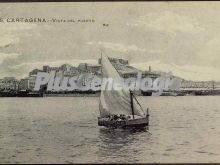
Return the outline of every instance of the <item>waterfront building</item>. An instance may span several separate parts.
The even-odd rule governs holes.
[[[46,66],[48,65],[43,66],[43,72],[47,72],[48,73],[53,70],[56,71],[56,76],[63,77],[61,78],[66,77],[70,77],[77,76],[79,74],[78,69],[77,67],[73,67],[72,65],[68,64],[64,64],[59,67],[54,67]]]
[[[74,67],[68,64],[65,64],[60,66],[60,70],[62,70],[64,78],[65,77],[72,77],[77,76],[79,72],[78,73],[78,68],[76,67]]]
[[[181,84],[181,88],[184,89],[205,89],[209,90],[214,89],[219,89],[220,87],[220,82],[210,81],[197,81],[183,80]]]
[[[109,58],[109,61],[112,63],[124,65],[129,65],[129,64],[128,60],[124,59],[116,58]],[[99,58],[98,61],[99,64],[101,64],[101,58]]]
[[[130,77],[136,78],[139,71],[140,72],[142,73],[142,78],[149,77],[155,79],[161,75],[161,73],[157,72],[153,72],[151,68],[151,66],[149,66],[149,70],[147,71],[143,71],[138,69],[134,67],[129,65],[129,61],[124,59],[113,58],[109,58],[111,63],[112,63],[112,64],[123,78],[132,78]],[[101,64],[101,59],[98,60],[99,64]]]
[[[19,90],[33,90],[35,85],[36,77],[37,76],[29,76],[31,77],[27,77],[20,80],[19,85]]]
[[[29,79],[28,78],[24,78],[20,80],[19,85],[19,90],[28,90],[29,88]]]
[[[60,69],[63,71],[71,71],[74,67],[72,65],[66,64],[64,64],[60,66]]]
[[[47,72],[48,73],[53,70],[55,71],[59,71],[60,69],[60,67],[51,67],[47,65],[43,66],[43,72]]]
[[[0,79],[0,90],[3,89],[3,79]]]
[[[159,77],[160,75],[161,77],[161,73],[149,71],[142,71],[142,78],[149,77],[153,79],[155,79]]]
[[[181,84],[181,88],[208,88],[208,83],[207,82],[199,81],[191,81],[183,80]]]
[[[1,80],[0,85],[1,90],[17,90],[18,88],[18,80],[13,77],[5,77]]]
[[[98,78],[97,77],[101,79],[101,76],[100,75],[96,75],[88,73],[89,74],[85,74],[81,77],[78,77],[77,82],[77,84],[80,90],[81,87],[85,87],[86,86],[90,88],[91,90],[92,84],[92,80],[93,82],[94,78]],[[95,88],[96,87],[101,87],[101,82],[100,84],[96,84]],[[93,88],[92,91],[95,91]]]
[[[44,66],[43,67],[43,72],[49,72],[49,68],[51,68],[47,65],[46,65]]]
[[[100,74],[101,72],[101,65],[99,64],[96,65],[92,64],[84,63],[82,63],[78,65],[78,69],[79,73],[91,73]]]
[[[36,76],[32,76],[30,77],[29,78],[29,89],[32,90],[34,89],[36,80]]]
[[[116,58],[109,58],[111,63],[120,64],[125,65],[129,65],[129,64],[128,60]]]
[[[62,78],[60,79],[62,80],[64,76],[64,74],[62,70],[58,70],[58,72],[57,70],[55,76],[58,77]]]
[[[37,76],[38,71],[39,72],[42,72],[42,70],[38,69],[33,69],[33,70],[29,72],[29,76],[31,77],[32,76]]]
[[[220,82],[215,82],[215,87],[216,89],[220,89]]]
[[[151,71],[151,69],[147,71],[143,71],[136,68],[132,66],[128,65],[119,64],[114,63],[113,65],[119,73],[123,78],[136,78],[139,72],[141,72],[142,76],[142,78],[144,78],[148,77],[154,79],[158,78],[162,73],[155,72]]]
[[[78,75],[79,74],[77,68],[76,70],[66,71],[63,72],[64,77],[73,77]]]

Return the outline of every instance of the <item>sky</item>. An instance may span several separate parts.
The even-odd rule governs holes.
[[[220,2],[87,2],[63,3],[59,3],[0,3],[0,18],[6,19],[17,18],[44,18],[48,20],[54,19],[93,19],[95,22],[80,23],[76,22],[60,23],[48,22],[44,23],[6,22],[0,22],[0,78],[7,76],[13,76],[20,78],[27,76],[29,71],[36,68],[41,69],[43,65],[58,66],[67,63],[76,66],[81,62],[96,63],[101,51],[110,57],[128,58],[130,65],[140,69],[147,70],[149,66],[156,71],[171,72],[175,75],[188,80],[206,81],[211,80],[220,81]],[[108,26],[103,26],[103,24],[108,24]]]

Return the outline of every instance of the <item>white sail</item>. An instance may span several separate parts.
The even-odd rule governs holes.
[[[99,104],[100,113],[101,117],[106,117],[106,115],[115,114],[120,114],[131,115],[132,113],[131,103],[130,96],[130,91],[127,89],[122,88],[121,90],[117,90],[111,89],[112,90],[102,89],[100,99],[100,106]],[[101,60],[102,68],[102,74],[104,78],[111,78],[114,80],[119,80],[120,78],[120,76],[116,69],[113,66],[109,60],[109,59],[107,56],[103,55]],[[143,112],[138,104],[134,101],[133,103],[134,115],[143,116],[144,116],[144,112]],[[109,85],[104,86],[107,88],[108,86]]]

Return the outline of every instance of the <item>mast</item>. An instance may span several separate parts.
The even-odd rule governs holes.
[[[214,91],[215,88],[215,84],[214,79],[212,82],[212,87]]]
[[[132,91],[130,89],[130,95],[131,107],[133,118],[134,120],[134,109],[133,102]]]
[[[100,60],[101,70],[101,75],[102,73],[102,49],[101,52],[101,56]]]

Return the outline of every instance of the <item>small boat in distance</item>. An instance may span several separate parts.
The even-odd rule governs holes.
[[[113,128],[124,128],[122,129],[129,128],[143,128],[149,125],[149,117],[148,108],[146,113],[145,114],[140,104],[131,90],[122,88],[120,90],[116,90],[112,89],[111,90],[107,89],[108,85],[106,85],[101,91],[99,106],[100,113],[100,117],[98,117],[98,125]],[[108,57],[104,55],[102,55],[101,60],[102,70],[102,74],[103,78],[111,78],[114,80],[118,80],[121,78],[118,72],[111,63]]]

